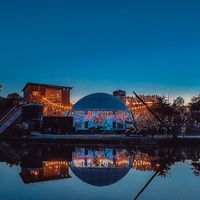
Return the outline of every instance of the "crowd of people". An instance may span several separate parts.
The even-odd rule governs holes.
[[[43,111],[45,116],[58,116],[62,117],[67,116],[68,111],[67,110],[63,108],[58,105],[54,105],[51,103],[47,101],[43,103],[44,107],[44,111]]]
[[[191,134],[191,130],[194,133],[200,133],[200,123],[186,116],[182,117],[179,117],[178,121],[176,116],[160,118],[160,121],[146,109],[142,109],[134,111],[135,129],[134,131],[150,137],[170,137],[173,135],[179,135],[185,137],[188,135],[186,134]]]

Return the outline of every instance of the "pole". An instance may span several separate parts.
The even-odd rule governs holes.
[[[157,173],[156,171],[150,179],[140,191],[134,199],[135,200],[139,197],[141,193],[145,190],[152,180],[155,178],[159,171],[157,171]]]
[[[173,133],[171,131],[167,125],[155,114],[143,100],[133,91],[133,92],[135,95],[146,107],[154,116],[163,126],[167,128],[167,129],[174,137],[175,139],[176,137],[177,136]]]

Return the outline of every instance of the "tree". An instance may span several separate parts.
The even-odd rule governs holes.
[[[200,94],[197,95],[193,97],[192,97],[190,105],[191,107],[191,111],[200,111]]]
[[[191,117],[199,122],[200,120],[200,94],[197,95],[193,97],[192,98],[190,104],[191,113]]]
[[[177,98],[173,100],[173,102],[172,106],[175,107],[179,107],[179,108],[184,106],[185,100],[184,101],[183,97],[180,96],[178,97]]]
[[[158,98],[157,102],[153,104],[152,108],[153,112],[154,112],[160,117],[164,119],[165,117],[169,117],[173,115],[173,110],[170,105],[167,101],[165,96],[161,97],[158,97]]]
[[[182,122],[181,114],[184,110],[184,105],[185,99],[184,101],[183,97],[180,96],[178,97],[177,98],[173,100],[172,108],[174,113],[173,119],[174,119],[173,121],[177,124],[183,123]]]
[[[7,98],[12,98],[14,100],[18,100],[22,99],[22,96],[15,92],[13,93],[11,93],[7,95]]]

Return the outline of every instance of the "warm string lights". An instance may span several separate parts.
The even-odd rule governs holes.
[[[49,103],[49,104],[58,108],[62,108],[68,110],[72,109],[71,108],[71,106],[65,106],[58,104],[52,102],[46,98],[44,98],[45,101]]]
[[[157,165],[153,164],[154,161],[158,159],[159,158],[153,157],[148,156],[148,154],[140,153],[142,152],[137,152],[134,159],[132,164],[132,168],[138,170],[147,171],[145,170],[151,171],[159,168],[160,164],[159,163],[155,164]]]
[[[66,106],[56,103],[53,102],[46,98],[44,98],[44,115],[51,116],[67,116],[70,110],[71,110],[71,106]]]

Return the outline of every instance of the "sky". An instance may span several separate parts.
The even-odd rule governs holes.
[[[49,84],[74,87],[71,91],[71,103],[75,102],[86,95],[97,92],[104,92],[112,94],[113,90],[125,90],[128,96],[133,96],[133,91],[139,94],[149,94],[168,95],[171,102],[180,95],[188,103],[193,96],[200,93],[200,0],[72,0],[0,0],[0,83],[3,84],[2,96],[6,96],[12,92],[17,92],[22,95],[22,90],[27,82]]]

